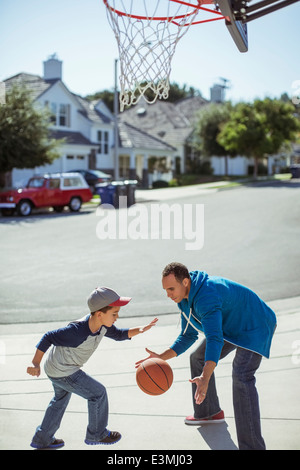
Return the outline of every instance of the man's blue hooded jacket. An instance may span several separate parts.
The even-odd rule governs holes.
[[[178,355],[182,354],[197,340],[199,332],[203,332],[206,338],[206,350],[205,361],[210,360],[218,363],[224,340],[238,346],[255,352],[268,358],[270,354],[271,341],[276,327],[276,317],[274,312],[251,290],[239,284],[224,278],[213,276],[208,276],[207,272],[197,271],[190,272],[191,286],[188,299],[183,299],[178,305],[181,312],[181,333],[171,347]]]

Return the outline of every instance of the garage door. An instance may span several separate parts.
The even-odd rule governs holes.
[[[65,157],[65,171],[75,170],[88,169],[88,156],[80,155],[68,155],[66,156]]]

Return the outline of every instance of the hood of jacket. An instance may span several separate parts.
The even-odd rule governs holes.
[[[183,315],[187,322],[184,330],[182,334],[185,334],[189,324],[191,323],[193,327],[199,331],[199,325],[196,321],[195,325],[195,318],[192,318],[192,313],[193,305],[194,301],[198,294],[202,286],[208,278],[208,274],[203,271],[191,271],[190,274],[191,281],[191,285],[189,294],[188,299],[183,299],[178,305],[182,315]]]
[[[207,279],[208,278],[208,274],[206,272],[202,271],[191,271],[190,274],[191,282],[191,286],[188,298],[188,308],[192,308],[194,300],[202,286]]]
[[[208,278],[208,274],[206,272],[202,271],[191,271],[190,274],[191,281],[191,285],[189,294],[188,299],[183,299],[178,305],[179,309],[185,311],[185,313],[188,313],[193,306],[193,304],[194,300],[197,295],[203,284],[207,279]]]

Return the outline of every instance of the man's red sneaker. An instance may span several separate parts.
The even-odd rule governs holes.
[[[185,418],[185,424],[189,425],[193,425],[212,424],[216,424],[221,423],[225,421],[224,413],[222,409],[221,411],[214,415],[210,417],[206,418],[194,418],[194,416],[189,416]]]

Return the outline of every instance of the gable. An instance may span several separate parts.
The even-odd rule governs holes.
[[[78,110],[84,110],[81,104],[71,92],[66,87],[61,80],[49,80],[45,82],[51,85],[41,94],[37,97],[37,101],[41,102],[43,105],[46,101],[53,102],[57,102],[67,104],[74,106]]]

